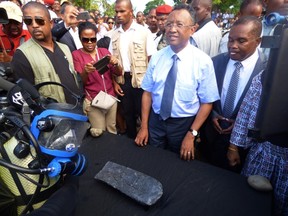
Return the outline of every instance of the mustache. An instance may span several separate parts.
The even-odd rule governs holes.
[[[33,29],[32,34],[39,33],[44,33],[40,30],[34,30]]]

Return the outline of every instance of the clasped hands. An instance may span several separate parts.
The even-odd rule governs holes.
[[[235,120],[233,119],[229,119],[224,117],[220,115],[216,115],[218,116],[214,116],[212,120],[213,124],[214,127],[216,131],[220,134],[231,134],[232,130],[234,126]],[[221,126],[221,122],[223,126],[223,124],[225,124],[230,125],[226,128],[222,128]]]

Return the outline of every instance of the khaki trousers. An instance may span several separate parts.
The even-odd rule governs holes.
[[[89,121],[91,125],[91,128],[100,129],[104,131],[108,130],[107,131],[114,134],[117,134],[116,125],[116,123],[117,102],[108,110],[104,110],[91,106],[91,101],[86,98],[85,99],[83,105],[84,112],[88,117]]]

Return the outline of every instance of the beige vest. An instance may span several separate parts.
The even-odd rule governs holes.
[[[35,84],[38,84],[44,82],[52,81],[56,82],[61,83],[60,79],[55,70],[50,60],[43,49],[35,40],[31,38],[31,39],[21,45],[18,49],[20,49],[26,57],[30,64],[34,73],[35,79]],[[40,88],[39,92],[42,96],[47,97],[55,99],[61,103],[65,103],[65,97],[64,92],[62,87],[54,85],[47,85]],[[66,45],[56,42],[65,55],[69,63],[69,68],[74,77],[77,84],[76,73],[74,69],[73,61],[71,53],[69,49]]]
[[[129,44],[129,52],[128,54],[130,62],[130,66],[132,78],[131,83],[134,88],[140,88],[143,79],[148,65],[148,58],[146,50],[146,45],[148,34],[149,32],[144,29],[136,29],[138,30],[134,31],[132,39]],[[114,31],[111,37],[112,43],[113,55],[122,62],[122,59],[120,51],[120,34],[117,30],[115,31]],[[118,84],[124,84],[125,80],[124,79],[124,71],[122,71],[122,76],[115,77]]]

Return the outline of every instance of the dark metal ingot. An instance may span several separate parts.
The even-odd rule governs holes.
[[[142,204],[148,205],[152,205],[162,196],[163,192],[162,184],[155,179],[145,174],[127,167],[118,164],[110,161],[108,161],[102,169],[96,174],[94,178],[100,180],[104,182],[128,196]]]

